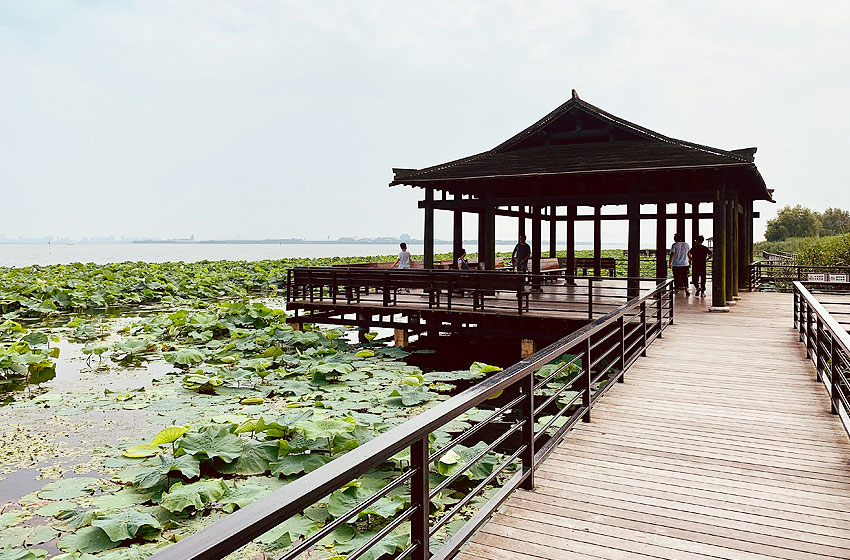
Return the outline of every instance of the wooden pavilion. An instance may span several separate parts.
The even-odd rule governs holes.
[[[643,219],[656,222],[656,276],[667,278],[667,250],[672,240],[667,231],[667,219],[676,219],[676,232],[685,233],[686,220],[691,220],[692,238],[699,234],[701,220],[713,221],[712,310],[724,311],[747,282],[747,265],[752,259],[754,200],[774,201],[754,162],[755,148],[723,150],[671,138],[624,120],[581,100],[573,89],[572,98],[534,124],[489,151],[422,169],[396,169],[390,186],[405,185],[423,188],[425,195],[419,206],[425,210],[424,239],[424,267],[434,268],[434,210],[447,210],[454,213],[453,232],[455,259],[462,246],[464,211],[478,215],[478,259],[488,271],[496,267],[496,216],[518,217],[518,234],[525,234],[525,220],[531,218],[532,273],[540,273],[542,222],[549,222],[549,257],[554,257],[557,246],[556,223],[566,221],[567,275],[575,272],[575,222],[593,221],[595,275],[601,275],[601,223],[608,220],[628,220],[628,277],[639,278],[640,227]],[[626,213],[602,214],[603,205],[625,205]],[[654,212],[644,213],[641,205],[654,205]],[[708,203],[708,212],[699,208],[701,203]]]

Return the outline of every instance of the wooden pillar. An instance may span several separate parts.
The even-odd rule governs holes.
[[[549,224],[550,228],[549,235],[549,258],[557,258],[557,248],[556,244],[557,238],[557,223],[556,219],[557,215],[557,206],[550,206],[549,213],[550,220]]]
[[[747,289],[749,281],[749,259],[748,240],[749,228],[747,224],[751,219],[748,214],[749,206],[749,201],[741,201],[742,209],[739,216],[738,233],[738,281],[737,283],[739,292]]]
[[[734,305],[733,293],[734,279],[734,213],[734,198],[729,188],[727,191],[727,199],[725,204],[726,214],[726,219],[725,242],[724,246],[725,250],[725,271],[724,275],[725,283],[725,294],[727,306]]]
[[[627,282],[628,288],[627,292],[630,299],[638,296],[640,287],[640,214],[641,208],[638,202],[635,193],[632,199],[628,204],[627,208],[628,220],[628,254],[627,275],[629,279]]]
[[[528,339],[521,339],[521,359],[530,356],[535,353],[536,349],[536,345],[534,340]]]
[[[668,276],[667,251],[667,237],[666,226],[667,222],[666,203],[658,203],[657,208],[656,250],[656,271],[655,273],[657,278],[666,279]]]
[[[542,258],[542,241],[541,237],[542,231],[542,207],[538,206],[532,206],[532,233],[531,256],[532,291],[540,288],[541,256]]]
[[[566,235],[566,276],[575,276],[575,220],[577,213],[577,205],[569,205],[567,208],[567,217],[566,224],[567,228]]]
[[[403,349],[408,347],[409,343],[409,334],[407,329],[394,329],[394,344],[395,346]]]
[[[495,232],[495,203],[491,194],[485,198],[485,206],[484,210],[485,218],[485,264],[486,270],[494,270],[496,256],[495,243],[496,239]]]
[[[601,206],[594,206],[594,215],[593,230],[594,234],[593,245],[594,271],[594,275],[598,277],[601,276]]]
[[[483,208],[478,211],[478,252],[478,268],[483,270],[485,265],[485,260],[486,248],[485,241],[486,229],[485,225],[486,217]]]
[[[725,281],[725,265],[726,209],[725,181],[719,181],[716,187],[713,208],[713,245],[712,250],[713,254],[712,261],[712,299],[710,311],[726,311],[730,310],[726,304]]]
[[[453,260],[452,267],[456,266],[457,260],[460,256],[461,250],[463,247],[463,214],[462,210],[453,210]],[[461,200],[463,195],[455,193],[454,198],[456,200]]]
[[[526,235],[526,206],[520,206],[519,209],[518,226],[518,230],[517,237],[524,236]]]
[[[738,293],[739,291],[741,254],[740,247],[740,225],[741,221],[737,196],[732,202],[733,230],[732,243],[733,265],[733,273],[732,294],[734,299],[739,299]]]
[[[699,217],[700,203],[697,202],[692,204],[692,241],[691,245],[693,246],[693,242],[695,242],[697,238],[700,234]]]
[[[434,264],[434,209],[433,205],[434,201],[434,189],[430,188],[426,188],[425,195],[425,209],[424,232],[424,255],[423,264],[425,269],[432,269]]]
[[[745,220],[745,225],[747,233],[746,242],[746,261],[747,265],[753,262],[754,258],[753,243],[754,245],[754,215],[753,200],[750,199],[745,202],[747,212],[747,216]]]
[[[682,202],[677,203],[676,228],[676,233],[682,235],[683,242],[686,240],[685,233],[685,204],[686,203]]]

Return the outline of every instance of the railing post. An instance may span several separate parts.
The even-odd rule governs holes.
[[[292,298],[292,268],[287,269],[286,293],[286,301],[289,302],[293,301]]]
[[[314,288],[313,283],[312,272],[309,267],[307,269],[308,278],[308,282],[310,297],[310,302],[314,302]]]
[[[839,397],[838,389],[839,377],[838,367],[839,361],[838,347],[835,333],[831,333],[830,338],[831,342],[830,349],[830,390],[831,412],[833,414],[838,414],[838,409],[837,405]]]
[[[670,319],[669,323],[670,325],[674,324],[674,291],[671,289],[668,290],[669,295],[670,311]]]
[[[337,302],[337,293],[338,289],[337,272],[332,270],[332,301],[335,305]]]
[[[800,293],[799,302],[799,313],[798,317],[797,324],[799,335],[799,341],[802,342],[804,341],[804,331],[805,327],[804,322],[804,309],[805,301]]]
[[[796,330],[798,327],[798,317],[799,301],[798,303],[799,294],[795,286],[793,286],[793,305],[794,309],[793,316],[793,325]]]
[[[617,321],[617,328],[619,332],[619,363],[620,373],[617,379],[617,382],[622,383],[624,382],[625,371],[625,363],[626,359],[625,352],[625,328],[624,315],[620,315]]]
[[[642,348],[641,357],[646,357],[647,341],[647,321],[646,304],[646,300],[641,302],[640,309],[640,319],[642,327]]]
[[[585,412],[582,418],[583,422],[591,422],[591,383],[592,379],[591,374],[591,340],[589,335],[585,342],[585,355],[582,361],[582,376],[584,380],[582,392],[582,402]]]
[[[587,277],[588,283],[588,319],[592,321],[593,319],[593,277]]]
[[[526,477],[521,484],[521,488],[528,490],[534,490],[534,428],[535,424],[534,417],[534,388],[535,382],[534,371],[530,371],[522,381],[521,390],[525,395],[521,406],[523,417],[523,421],[521,433],[522,439],[522,443],[525,447],[521,455],[523,474]]]
[[[811,350],[812,328],[812,317],[811,308],[807,303],[806,308],[806,315],[805,319],[806,323],[806,339],[805,343],[806,347],[806,357],[811,360]]]
[[[819,313],[816,317],[815,358],[816,380],[821,380],[823,377],[826,359],[823,355],[823,324]]]
[[[430,557],[429,544],[429,511],[430,505],[429,492],[429,451],[428,440],[427,436],[415,441],[410,447],[411,459],[411,467],[417,469],[411,480],[411,505],[418,508],[410,518],[411,532],[411,542],[417,544],[417,547],[411,556],[411,560],[426,560]]]
[[[657,307],[656,311],[658,332],[657,335],[658,339],[663,337],[663,302],[664,294],[663,290],[656,291],[656,301]]]

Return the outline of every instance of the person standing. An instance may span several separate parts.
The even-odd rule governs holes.
[[[693,282],[696,292],[696,296],[705,297],[706,282],[707,276],[707,260],[713,253],[704,244],[704,236],[698,236],[695,240],[695,244],[689,254],[692,265]]]
[[[528,263],[531,253],[530,247],[526,242],[526,235],[519,235],[519,241],[513,250],[512,259],[516,268],[517,272],[525,274],[528,268]]]
[[[681,289],[685,290],[686,295],[690,295],[688,288],[688,276],[690,261],[690,248],[684,240],[684,235],[678,232],[674,237],[674,242],[671,248],[670,259],[670,267],[672,268],[674,280],[674,289],[677,291]]]
[[[466,250],[461,248],[460,254],[457,260],[456,265],[458,270],[464,270],[468,271],[469,269],[468,261],[466,257]]]
[[[400,245],[401,250],[396,261],[390,268],[407,269],[411,269],[411,254],[407,250],[407,245],[403,241]]]

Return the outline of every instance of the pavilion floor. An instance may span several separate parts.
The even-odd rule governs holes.
[[[706,313],[707,300],[677,295],[675,325],[651,345],[648,357],[638,360],[627,372],[626,383],[609,392],[593,410],[591,423],[578,425],[537,471],[534,491],[516,491],[457,557],[462,560],[619,559],[803,559],[850,558],[850,440],[839,418],[830,414],[828,397],[792,327],[792,295],[774,293],[745,293],[729,314]]]

